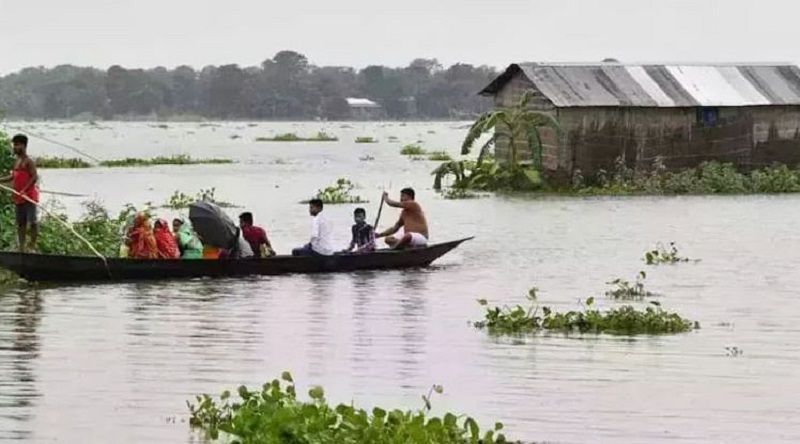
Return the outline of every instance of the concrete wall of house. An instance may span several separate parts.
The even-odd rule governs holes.
[[[668,169],[678,169],[695,166],[704,161],[715,160],[733,163],[743,169],[758,167],[777,162],[793,165],[800,164],[800,106],[718,107],[718,120],[714,123],[704,123],[698,116],[698,108],[623,108],[619,107],[555,108],[534,86],[526,77],[517,74],[495,97],[495,107],[513,107],[525,91],[531,90],[535,93],[531,108],[554,115],[561,128],[560,135],[548,129],[543,130],[543,160],[545,171],[552,182],[568,182],[578,169],[585,178],[595,174],[601,169],[612,170],[616,159],[622,155],[628,165],[649,168],[658,156]],[[496,155],[500,161],[510,159],[510,148],[505,140],[500,139],[496,147]],[[517,147],[523,161],[530,160],[530,152],[525,141],[519,141]]]

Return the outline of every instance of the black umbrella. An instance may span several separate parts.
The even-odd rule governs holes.
[[[236,243],[238,237],[239,229],[233,221],[217,205],[207,202],[200,201],[190,205],[189,210],[189,218],[192,224],[193,229],[201,238],[203,243],[217,248],[226,249],[232,248]]]

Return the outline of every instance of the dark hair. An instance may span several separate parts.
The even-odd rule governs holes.
[[[322,199],[314,198],[309,201],[309,205],[312,206],[319,207],[317,208],[323,209],[324,208]]]
[[[412,187],[411,189],[409,186],[409,188],[405,188],[401,190],[401,195],[405,195],[412,199],[413,201],[415,198],[415,192]]]
[[[22,134],[18,134],[12,137],[12,144],[21,144],[27,147],[28,143],[28,137]]]
[[[244,212],[239,215],[239,219],[244,222],[252,225],[253,223],[253,216],[251,212]]]
[[[183,225],[184,221],[178,218],[174,218],[176,219],[173,219],[172,223],[175,224],[176,222],[181,225]]]
[[[361,207],[354,209],[354,215],[356,215],[361,214],[366,216],[366,212],[364,208],[359,208]]]

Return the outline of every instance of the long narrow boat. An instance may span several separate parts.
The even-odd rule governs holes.
[[[362,270],[381,270],[426,267],[472,237],[403,251],[380,250],[369,254],[349,254],[319,257],[276,256],[262,259],[177,260],[139,260],[123,258],[108,258],[104,261],[97,257],[65,256],[0,252],[0,266],[17,274],[28,281],[59,282],[149,280],[206,277],[234,277],[254,275],[276,275],[296,273],[317,273],[348,272]]]

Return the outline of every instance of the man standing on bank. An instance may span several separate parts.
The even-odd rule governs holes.
[[[38,230],[37,206],[39,201],[39,191],[37,185],[38,175],[35,163],[27,154],[28,137],[18,133],[12,139],[13,151],[17,158],[13,169],[10,175],[0,178],[0,182],[7,182],[11,181],[16,192],[13,197],[16,209],[16,214],[18,246],[20,252],[35,251],[37,242]],[[26,245],[27,230],[30,230],[30,247]]]
[[[415,200],[415,191],[411,188],[404,188],[400,193],[400,201],[394,201],[388,197],[388,193],[384,192],[383,197],[384,202],[391,207],[400,208],[402,209],[399,219],[394,226],[382,232],[377,234],[377,238],[393,235],[403,228],[405,234],[399,238],[387,237],[385,242],[392,248],[398,250],[410,247],[423,247],[427,246],[429,236],[428,225],[424,212],[419,204]]]

